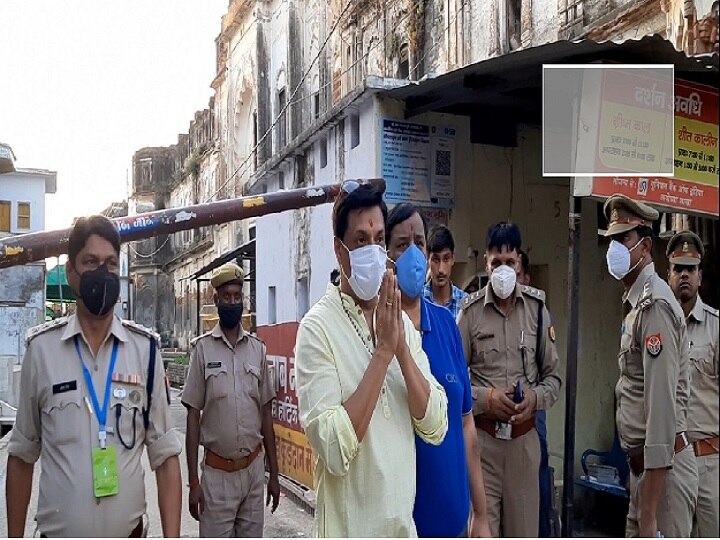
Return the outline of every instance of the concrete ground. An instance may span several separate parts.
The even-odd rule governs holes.
[[[273,514],[266,510],[264,536],[269,537],[293,537],[300,538],[313,536],[313,518],[307,510],[282,492],[278,510]],[[161,537],[162,533],[157,502],[157,490],[154,476],[145,457],[143,459],[145,469],[147,512],[150,525],[148,536],[153,537]],[[10,436],[0,439],[0,537],[7,537],[7,524],[5,482],[7,459],[7,443]],[[184,455],[180,455],[183,481],[183,512],[181,526],[181,537],[198,537],[198,524],[187,511],[187,469]],[[36,513],[40,462],[35,469],[33,490],[26,524],[25,537],[33,536],[35,529],[34,517]],[[177,391],[173,389],[171,408],[173,419],[180,435],[184,441],[185,421],[185,413]]]

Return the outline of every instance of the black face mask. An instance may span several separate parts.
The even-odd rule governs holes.
[[[243,314],[243,304],[226,304],[222,303],[217,306],[220,324],[223,328],[230,329],[234,329],[239,323]]]
[[[103,265],[94,270],[88,271],[81,274],[80,285],[80,297],[83,303],[89,312],[97,316],[103,316],[109,313],[113,308],[119,296],[120,290],[119,276],[109,271],[106,265]]]

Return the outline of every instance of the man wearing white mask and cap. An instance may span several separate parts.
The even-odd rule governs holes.
[[[612,238],[607,254],[608,273],[624,284],[623,307],[624,319],[622,324],[619,356],[620,378],[616,386],[616,425],[621,444],[627,454],[631,471],[630,486],[630,503],[626,526],[626,537],[655,537],[660,533],[667,537],[690,537],[698,490],[698,474],[694,455],[686,431],[689,390],[689,345],[684,314],[671,289],[656,273],[652,257],[653,232],[652,223],[660,217],[656,209],[619,194],[609,198],[603,207],[609,225],[605,235]]]
[[[551,317],[545,305],[545,295],[543,291],[518,283],[517,275],[521,270],[521,233],[516,225],[502,222],[489,227],[485,255],[486,267],[490,280],[489,285],[464,300],[458,320],[465,355],[469,365],[473,399],[473,412],[480,442],[490,532],[493,537],[537,537],[539,521],[539,485],[537,481],[541,456],[538,434],[535,428],[535,411],[549,409],[558,399],[561,383],[557,369],[558,359]]]
[[[334,250],[341,276],[339,285],[329,284],[325,295],[313,306],[300,323],[295,347],[297,387],[302,424],[315,456],[316,524],[319,537],[405,537],[418,535],[412,516],[415,498],[415,433],[429,444],[441,444],[447,430],[447,400],[443,388],[432,375],[420,336],[401,307],[401,295],[394,272],[386,270],[385,229],[387,210],[381,190],[365,183],[346,180],[333,209]]]

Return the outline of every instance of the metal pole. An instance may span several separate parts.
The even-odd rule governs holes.
[[[63,302],[62,280],[61,279],[62,275],[60,265],[60,258],[58,255],[57,259],[56,272],[57,272],[58,280],[59,294],[61,315],[63,311],[64,300]]]
[[[248,196],[173,209],[166,209],[111,220],[115,225],[123,242],[138,240],[213,225],[318,205],[333,202],[340,192],[341,184],[314,186],[286,191],[281,191],[254,196]],[[0,269],[57,256],[66,252],[71,228],[56,231],[31,233],[0,240]],[[372,179],[368,182],[385,191],[385,182],[381,179]]]
[[[200,324],[200,313],[201,309],[200,290],[200,281],[196,277],[196,329],[197,333],[196,337],[202,335]]]
[[[568,326],[566,380],[566,410],[564,432],[563,489],[562,519],[562,529],[561,536],[567,538],[573,536],[574,522],[574,509],[575,439],[576,402],[577,394],[577,370],[579,339],[579,277],[580,247],[581,197],[573,197],[571,189],[570,202],[569,225],[569,263],[568,276],[569,291],[568,302]]]

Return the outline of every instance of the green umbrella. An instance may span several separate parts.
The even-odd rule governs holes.
[[[67,281],[66,270],[64,264],[60,264],[47,271],[46,284],[46,301],[52,302],[69,301],[74,301],[75,297]]]

